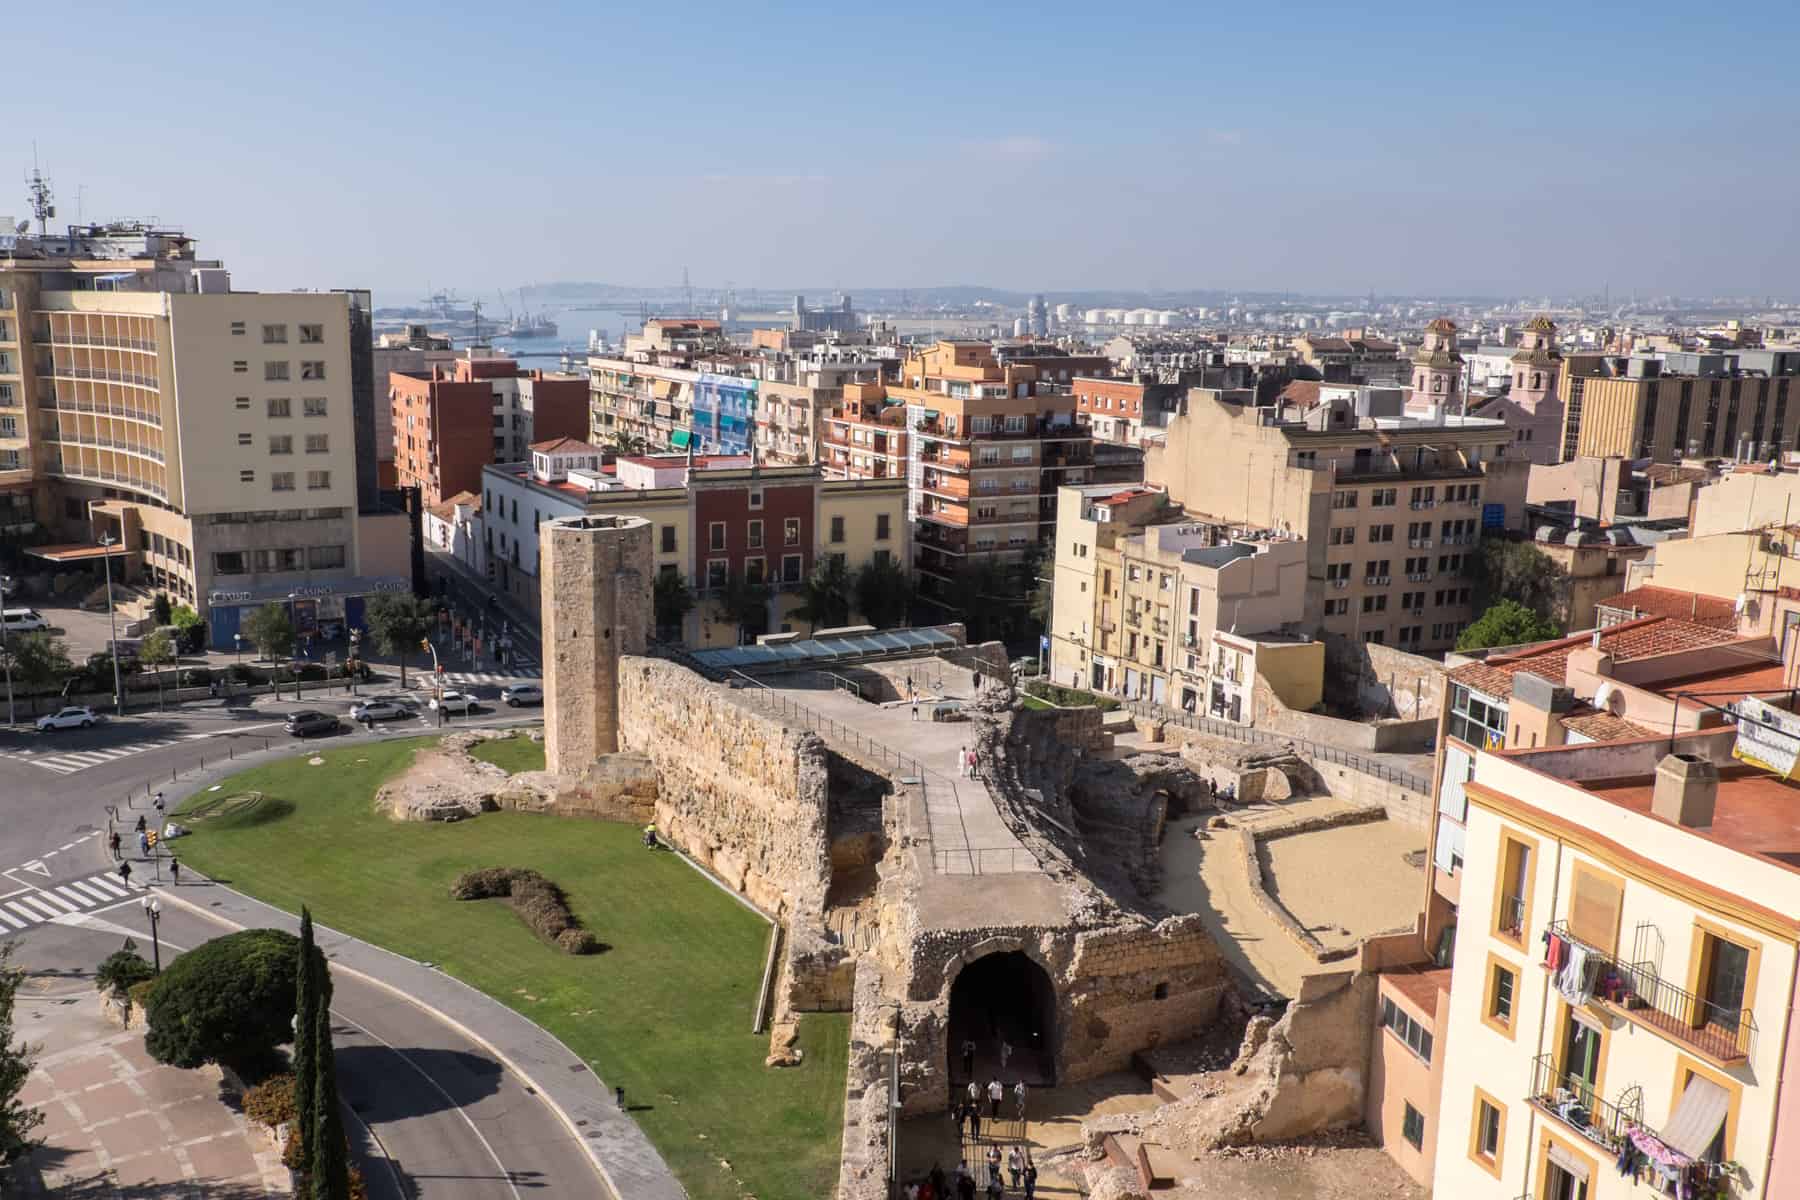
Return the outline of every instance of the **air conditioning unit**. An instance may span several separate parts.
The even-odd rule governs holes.
[[[1420,548],[1419,539],[1415,538],[1409,540],[1409,548],[1417,549]]]
[[[1423,502],[1423,507],[1428,508],[1432,508],[1436,506],[1436,499],[1428,499]]]
[[[1330,581],[1334,589],[1343,589],[1347,587],[1349,580],[1345,578],[1338,578]]]
[[[1383,575],[1377,578],[1375,582],[1380,586],[1385,586],[1389,585],[1392,577]]]

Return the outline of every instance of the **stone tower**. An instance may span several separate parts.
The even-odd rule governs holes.
[[[1527,324],[1521,334],[1520,348],[1512,357],[1512,379],[1504,414],[1507,424],[1515,430],[1515,451],[1533,463],[1547,465],[1561,461],[1563,406],[1557,387],[1563,360],[1556,341],[1556,326],[1548,317],[1540,315]]]
[[[1449,319],[1441,317],[1430,322],[1426,327],[1423,344],[1413,358],[1413,393],[1410,402],[1415,406],[1441,406],[1445,413],[1458,413],[1462,410],[1464,361],[1457,347],[1457,325]]]
[[[620,656],[643,653],[652,623],[652,523],[639,517],[583,516],[547,521],[540,530],[542,641],[544,651],[545,737],[547,769],[555,774],[578,775],[600,756],[618,751],[618,688]]]

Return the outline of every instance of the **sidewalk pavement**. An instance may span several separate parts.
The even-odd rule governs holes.
[[[614,1195],[625,1200],[685,1200],[685,1191],[637,1124],[615,1102],[612,1089],[584,1062],[534,1022],[474,988],[430,966],[316,924],[316,942],[331,963],[401,995],[485,1047],[547,1102],[583,1146]],[[276,928],[298,933],[298,918],[188,871],[180,889],[157,888],[159,898],[244,928]]]

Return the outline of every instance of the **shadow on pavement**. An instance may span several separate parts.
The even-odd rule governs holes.
[[[502,1076],[502,1066],[490,1059],[458,1050],[340,1044],[335,1052],[341,1092],[353,1109],[371,1124],[400,1120],[468,1106],[496,1093]],[[337,1036],[355,1037],[358,1030],[344,1029]]]

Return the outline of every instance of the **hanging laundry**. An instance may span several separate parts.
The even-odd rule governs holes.
[[[1599,960],[1590,957],[1585,947],[1569,943],[1566,963],[1556,977],[1556,985],[1560,994],[1571,1007],[1578,1007],[1586,1003],[1591,995],[1593,971],[1599,964]]]

